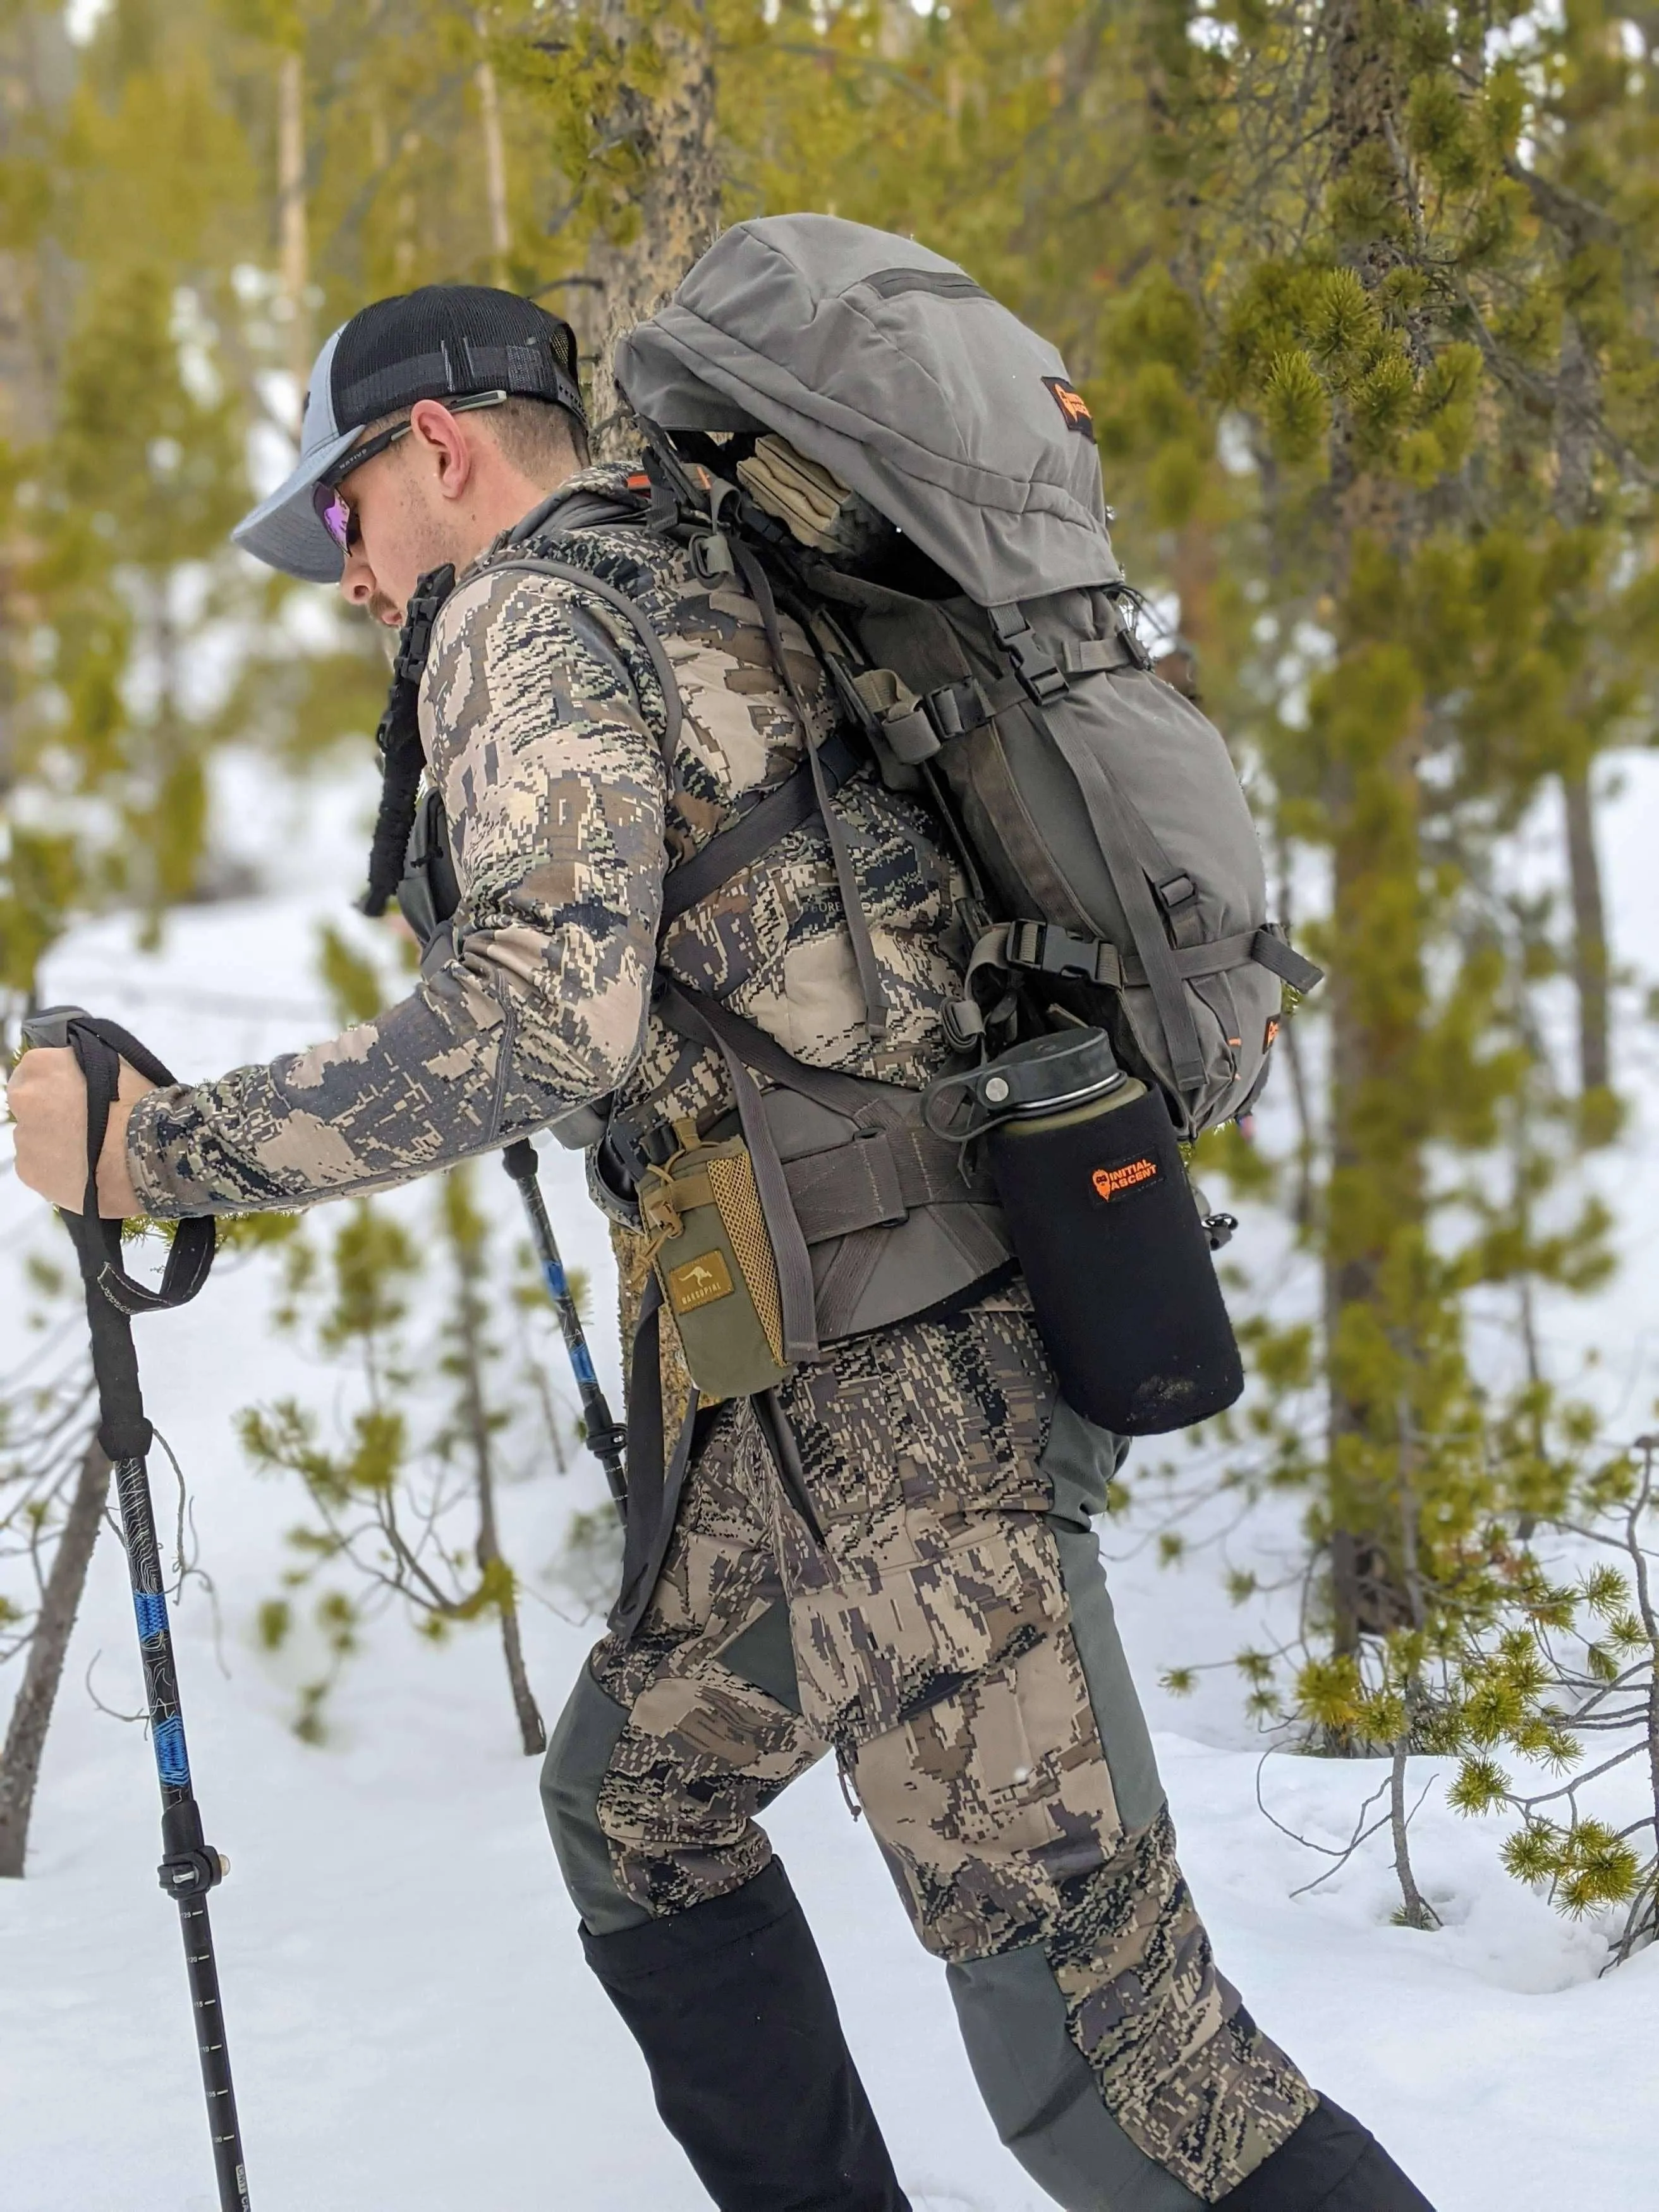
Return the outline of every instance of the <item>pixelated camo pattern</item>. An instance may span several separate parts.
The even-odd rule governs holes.
[[[451,824],[461,896],[452,960],[380,1016],[301,1054],[149,1095],[129,1124],[129,1160],[141,1203],[155,1217],[298,1206],[399,1182],[513,1138],[616,1089],[625,1106],[654,1095],[663,1114],[699,1109],[722,1096],[717,1066],[647,1018],[663,875],[789,775],[802,757],[802,735],[750,601],[732,582],[701,583],[682,548],[626,526],[542,537],[526,550],[584,568],[638,600],[672,661],[685,713],[670,779],[662,757],[665,704],[648,654],[623,616],[562,580],[495,569],[512,550],[495,549],[462,580],[436,623],[419,707],[422,744]],[[890,1007],[889,1048],[878,1058],[866,1036],[850,947],[822,828],[807,823],[671,931],[662,957],[674,975],[728,1000],[805,1060],[919,1085],[945,1063],[939,1012],[961,988],[951,944],[952,878],[921,811],[864,775],[838,800]],[[799,629],[785,619],[785,646],[823,736],[830,725],[823,677]],[[577,482],[614,491],[621,472],[598,469]]]
[[[1069,1621],[1039,1460],[1054,1392],[1022,1289],[1013,1288],[949,1321],[910,1323],[850,1344],[782,1392],[826,1543],[820,1551],[784,1499],[749,1407],[724,1408],[690,1477],[674,1544],[643,1623],[626,1645],[607,1637],[591,1661],[598,1681],[630,1713],[598,1801],[617,1884],[653,1916],[666,1916],[747,1882],[770,1856],[755,1816],[830,1745],[836,1748],[923,1943],[958,1962],[1041,1943],[1065,2001],[1069,2029],[1115,2119],[1142,2150],[1206,2202],[1215,2202],[1286,2139],[1315,2104],[1302,2075],[1255,2026],[1220,1976],[1177,1865],[1169,1816],[1126,1834]],[[799,1716],[722,1662],[722,1655],[780,1599],[787,1602],[801,1711]]]

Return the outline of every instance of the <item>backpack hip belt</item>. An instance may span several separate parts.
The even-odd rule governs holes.
[[[657,1012],[677,1033],[720,1051],[736,1098],[735,1120],[753,1164],[759,1206],[776,1258],[784,1319],[784,1346],[790,1362],[815,1358],[824,1346],[910,1317],[959,1294],[1006,1264],[1013,1254],[988,1173],[957,1144],[930,1131],[921,1120],[922,1093],[800,1063],[757,1025],[698,991],[667,980],[657,994]],[[647,1161],[663,1150],[662,1124],[635,1138],[622,1119],[615,1131]],[[732,1113],[713,1124],[709,1143],[732,1133]]]

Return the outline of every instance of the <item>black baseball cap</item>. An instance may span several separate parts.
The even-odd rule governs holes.
[[[366,425],[426,398],[446,400],[495,391],[550,402],[585,428],[575,338],[568,325],[532,301],[506,291],[465,285],[434,285],[371,304],[335,331],[318,355],[308,382],[298,465],[285,482],[234,527],[233,540],[264,563],[308,581],[337,582],[343,556],[314,511],[312,495],[318,480],[349,451]]]

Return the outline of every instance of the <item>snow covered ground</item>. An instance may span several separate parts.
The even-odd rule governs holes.
[[[230,1432],[235,1409],[307,1383],[298,1351],[270,1335],[264,1263],[237,1262],[185,1313],[139,1325],[149,1408],[183,1461],[223,1624],[193,1586],[176,1617],[191,1757],[210,1838],[234,1862],[213,1907],[254,2201],[263,2212],[438,2212],[487,2203],[494,2211],[689,2212],[706,2200],[653,2117],[639,2058],[585,1970],[540,1821],[534,1765],[519,1754],[494,1634],[483,1627],[435,1651],[388,1620],[342,1687],[331,1746],[312,1750],[289,1732],[296,1662],[261,1655],[252,1626],[297,1505],[282,1484],[250,1474]],[[1131,1659],[1146,1690],[1188,1874],[1224,1967],[1262,2021],[1330,2092],[1378,2130],[1443,2212],[1634,2212],[1659,2202],[1650,2124],[1659,2080],[1659,1952],[1600,1980],[1596,1931],[1567,1926],[1500,1871],[1500,1826],[1455,1820],[1431,1788],[1413,1830],[1418,1875],[1447,1925],[1430,1936],[1388,1924],[1396,1898],[1381,1837],[1330,1881],[1300,1895],[1322,1866],[1256,1808],[1258,1753],[1224,1680],[1178,1705],[1152,1686],[1164,1666],[1231,1652],[1242,1638],[1206,1558],[1165,1574],[1115,1527],[1113,1583]],[[214,2200],[174,1918],[156,1892],[154,1771],[142,1735],[94,1706],[133,1707],[140,1693],[119,1548],[105,1540],[97,1552],[42,1782],[28,1881],[0,1887],[0,2203],[7,2212],[211,2212]],[[939,1968],[913,1943],[874,1848],[822,1767],[792,1791],[769,1824],[817,1928],[853,2041],[918,2212],[1037,2212],[1043,2200],[997,2142],[976,2102]],[[356,883],[368,787],[333,787],[334,816],[231,780],[249,827],[295,856],[285,893],[179,916],[161,957],[140,958],[116,924],[82,931],[53,957],[50,990],[118,1012],[183,1074],[203,1074],[323,1034],[327,1017],[310,977],[313,931]],[[1641,1421],[1656,1384],[1646,1309],[1656,1203],[1651,1139],[1638,1133],[1607,1170],[1620,1187],[1628,1260],[1618,1285],[1591,1309],[1552,1316],[1552,1343],[1565,1363],[1599,1352],[1615,1424]],[[1621,952],[1640,958],[1659,914],[1650,852],[1659,781],[1644,763],[1607,829]],[[1285,1826],[1328,1843],[1345,1838],[1375,1769],[1276,1758],[1260,1780],[1264,1799]],[[551,1558],[571,1508],[600,1495],[587,1471],[508,1492],[508,1549],[533,1565]],[[550,1720],[594,1631],[532,1604],[525,1620],[532,1676]],[[610,1311],[605,1242],[568,1158],[544,1155],[566,1255],[600,1276],[594,1310]],[[27,1194],[0,1176],[0,1255],[9,1271],[32,1232]],[[21,1342],[6,1328],[0,1367],[14,1369]]]

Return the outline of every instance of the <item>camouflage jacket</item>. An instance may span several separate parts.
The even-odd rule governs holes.
[[[750,599],[733,580],[700,582],[683,547],[635,527],[550,528],[521,548],[496,544],[460,580],[435,623],[418,703],[428,773],[445,803],[461,896],[451,957],[387,1012],[323,1043],[208,1082],[151,1091],[135,1106],[128,1129],[129,1166],[142,1206],[156,1218],[296,1207],[398,1183],[501,1144],[615,1091],[623,1109],[650,1100],[650,1119],[702,1110],[725,1092],[717,1060],[678,1038],[650,1011],[656,964],[745,1013],[802,1060],[918,1087],[945,1063],[942,1007],[962,993],[951,903],[958,889],[927,811],[862,769],[836,799],[890,1008],[885,1048],[873,1054],[826,837],[813,818],[657,939],[663,876],[789,775],[802,758],[802,733]],[[527,551],[585,568],[635,599],[667,649],[684,708],[671,778],[662,751],[669,721],[653,662],[631,624],[602,599],[544,575],[497,570]],[[824,680],[803,634],[784,617],[784,644],[822,736],[832,725]],[[595,468],[569,487],[614,492],[623,472]]]

